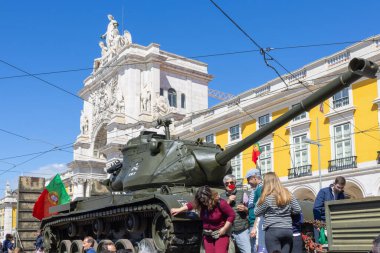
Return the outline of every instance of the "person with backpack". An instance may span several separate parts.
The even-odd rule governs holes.
[[[12,252],[14,248],[13,238],[12,234],[6,234],[5,240],[3,242],[3,253],[12,253]]]
[[[179,208],[172,208],[170,213],[174,216],[182,212],[195,209],[199,211],[199,216],[203,223],[203,245],[206,253],[227,253],[228,251],[229,241],[230,237],[228,233],[235,219],[235,212],[225,200],[220,198],[217,192],[212,190],[209,186],[202,186],[196,192],[193,203],[190,202]]]
[[[234,222],[232,226],[231,235],[235,242],[241,253],[250,253],[251,249],[249,231],[249,225],[247,217],[248,215],[248,207],[247,209],[248,201],[248,194],[243,190],[237,189],[236,184],[236,178],[233,174],[228,174],[223,178],[223,182],[225,186],[225,191],[219,196],[223,199],[227,201],[227,202],[235,212],[235,218]]]

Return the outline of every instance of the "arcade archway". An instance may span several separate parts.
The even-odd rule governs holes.
[[[314,192],[310,189],[306,187],[299,187],[293,191],[294,196],[299,200],[304,201],[314,201],[316,196],[315,196]]]

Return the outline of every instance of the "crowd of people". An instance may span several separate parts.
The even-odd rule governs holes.
[[[225,191],[219,194],[207,186],[200,187],[196,193],[193,201],[179,208],[171,208],[172,215],[191,210],[198,210],[203,224],[203,232],[202,247],[206,253],[227,253],[233,242],[241,253],[271,253],[275,252],[290,253],[303,253],[303,241],[301,235],[301,226],[304,221],[300,205],[291,192],[281,184],[280,180],[274,172],[266,173],[263,179],[259,169],[253,169],[247,172],[246,177],[248,183],[253,190],[249,193],[236,187],[237,183],[236,177],[232,175],[226,175],[223,180]],[[320,190],[316,198],[313,209],[314,219],[321,222],[325,222],[325,201],[344,199],[344,187],[346,182],[344,177],[338,176],[330,186]],[[318,244],[320,229],[316,228],[314,238]]]
[[[226,190],[220,194],[207,186],[200,187],[195,194],[194,200],[178,208],[174,208],[170,210],[173,216],[186,211],[197,210],[203,224],[202,250],[206,253],[228,253],[232,245],[236,245],[240,253],[303,253],[303,244],[301,236],[301,226],[304,221],[300,205],[292,193],[282,185],[277,175],[273,172],[267,172],[263,178],[258,169],[253,169],[247,172],[246,177],[248,183],[252,189],[250,193],[237,186],[236,176],[229,174],[222,179]],[[323,224],[326,220],[325,201],[345,199],[344,190],[346,182],[344,177],[338,176],[332,184],[325,188],[320,189],[315,200],[313,208],[314,220]],[[5,239],[0,246],[0,253],[22,253],[22,249],[15,246],[12,234],[6,234]],[[133,251],[126,249],[117,250],[115,244],[110,241],[101,245],[100,253],[127,253]],[[87,253],[96,253],[95,245],[96,241],[92,236],[86,236],[83,240],[83,250]],[[38,229],[35,244],[35,253],[43,253],[44,251],[42,231]],[[380,235],[373,240],[372,253],[380,253]],[[314,237],[316,243],[321,242],[320,237],[324,232],[315,226]],[[157,253],[146,249],[140,249],[139,253]]]
[[[206,253],[227,253],[232,239],[235,243],[241,253],[267,252],[291,252],[295,253],[302,252],[302,240],[299,244],[300,234],[300,224],[302,220],[301,208],[294,196],[281,183],[276,174],[272,172],[266,173],[263,180],[259,170],[255,169],[249,171],[246,176],[248,183],[253,189],[250,194],[241,189],[236,188],[237,181],[235,176],[231,175],[226,175],[223,180],[225,191],[220,195],[207,186],[203,186],[199,188],[195,195],[194,201],[179,208],[171,208],[171,214],[176,215],[181,212],[195,209],[199,211],[200,217],[203,223],[203,237],[202,244]]]

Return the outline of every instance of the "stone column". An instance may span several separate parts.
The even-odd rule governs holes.
[[[81,178],[76,178],[74,179],[73,180],[74,188],[73,195],[73,199],[79,198],[80,197],[84,197],[84,184],[85,180]]]
[[[90,197],[91,193],[91,180],[87,179],[85,183],[86,187],[85,188],[85,197]]]
[[[12,204],[11,202],[7,202],[7,201],[5,198],[4,205],[4,235],[9,234],[7,233],[11,234],[12,232]]]

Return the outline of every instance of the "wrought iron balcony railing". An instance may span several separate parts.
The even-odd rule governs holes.
[[[328,168],[328,172],[332,172],[340,170],[348,169],[357,167],[357,156],[351,156],[349,157],[341,158],[333,160],[331,160],[327,163],[329,164]]]
[[[333,101],[333,108],[337,108],[348,105],[349,103],[349,97],[342,97],[344,98],[337,99]]]
[[[312,173],[311,169],[312,165],[303,165],[305,166],[300,166],[288,169],[288,179],[290,179],[307,176],[311,176],[312,174]]]

